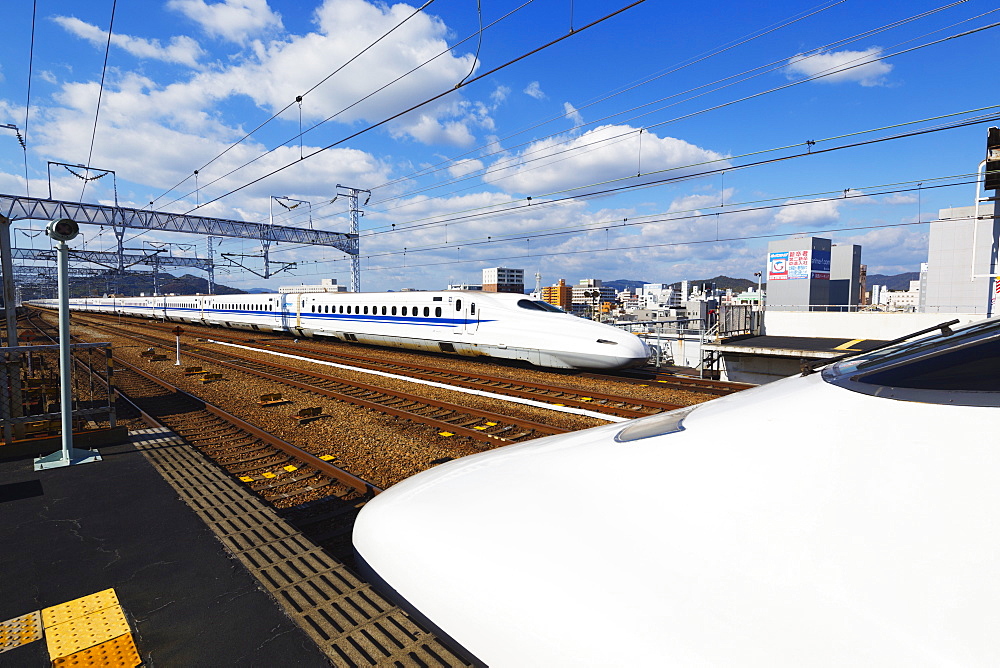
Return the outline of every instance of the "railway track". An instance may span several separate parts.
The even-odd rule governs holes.
[[[331,400],[343,402],[388,414],[394,417],[430,427],[437,436],[449,439],[455,437],[464,438],[480,444],[485,449],[548,435],[566,433],[567,429],[506,415],[496,411],[486,411],[357,382],[350,382],[327,375],[273,362],[265,362],[227,350],[221,350],[186,343],[182,348],[186,357],[255,376],[262,379],[301,390]],[[164,346],[171,342],[146,334],[124,333],[116,331],[115,334],[147,345]]]
[[[604,374],[588,372],[581,372],[572,374],[577,377],[628,383],[644,386],[658,386],[722,396],[730,394],[755,387],[751,384],[713,380],[654,371],[636,370],[624,370],[617,373],[608,373]]]
[[[314,455],[274,437],[122,360],[116,360],[114,375],[119,397],[128,401],[145,420],[165,433],[158,446],[144,446],[143,451],[180,495],[295,622],[313,638],[335,666],[466,666],[467,662],[398,607],[392,605],[344,565],[351,562],[350,534],[357,511],[379,489]],[[34,324],[41,332],[52,332],[52,327],[40,322]]]
[[[310,348],[306,350],[299,346],[279,340],[269,339],[261,350],[280,352],[321,362],[334,362],[368,370],[389,372],[417,379],[446,383],[453,386],[545,402],[555,406],[566,406],[600,412],[622,418],[636,418],[679,408],[678,404],[645,398],[623,397],[619,395],[584,390],[562,385],[516,380],[489,374],[466,372],[460,373],[450,370],[414,363],[373,359],[362,355],[342,351],[328,352]],[[245,345],[256,341],[210,329],[210,340]],[[106,322],[89,315],[85,319],[75,316],[78,322],[100,323],[99,326],[108,327]],[[149,339],[150,344],[166,347],[174,345],[173,339]],[[162,325],[155,325],[156,330],[166,333],[172,328]],[[195,348],[192,344],[182,344],[182,350],[193,352]],[[222,353],[221,358],[234,357],[229,353]],[[208,354],[203,346],[197,354]],[[124,336],[137,337],[134,332]]]

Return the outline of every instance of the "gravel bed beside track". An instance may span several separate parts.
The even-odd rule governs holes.
[[[432,429],[358,407],[329,400],[228,369],[213,369],[211,364],[199,361],[185,362],[182,350],[182,366],[175,366],[172,346],[156,350],[169,356],[166,362],[150,362],[138,354],[147,347],[93,328],[76,326],[73,333],[94,341],[112,341],[117,356],[157,374],[173,384],[315,454],[335,456],[335,464],[383,488],[443,461],[480,451],[486,446],[438,436]],[[344,352],[389,360],[431,364],[459,372],[473,370],[518,379],[555,383],[587,391],[613,393],[625,397],[649,397],[686,406],[711,398],[700,393],[587,379],[539,370],[501,366],[463,358],[419,355],[407,352],[326,342],[299,341],[303,351]],[[599,420],[426,386],[420,384],[233,348],[234,355],[275,362],[337,377],[545,423],[568,429],[579,429],[606,423]],[[208,383],[183,375],[187,364],[203,366],[208,371],[221,371],[225,380]],[[300,408],[321,405],[326,416],[300,427],[293,416]],[[211,328],[184,325],[182,344],[221,333]],[[256,404],[260,394],[279,392],[292,403],[262,408]],[[246,332],[247,345],[263,348],[277,336]],[[144,332],[143,323],[122,321],[129,331]],[[292,338],[280,338],[282,343],[290,343]]]

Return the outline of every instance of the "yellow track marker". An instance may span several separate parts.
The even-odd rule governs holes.
[[[241,476],[240,475],[239,480],[246,483],[252,482],[255,479],[249,476]]]
[[[262,477],[270,479],[273,478],[277,477],[277,475],[273,473],[269,472],[262,473]]]
[[[288,472],[293,472],[299,469],[298,468],[298,467],[291,465],[290,465],[283,467],[283,469]]]
[[[455,435],[454,434],[450,432],[439,432],[439,434],[438,435],[446,437],[450,437]]]
[[[335,457],[331,455],[323,455],[319,457],[320,459],[326,461],[330,461],[335,459]]]
[[[853,346],[866,340],[864,339],[856,339],[847,342],[838,346],[834,348],[834,350],[857,351],[857,349],[852,349],[852,345]]]

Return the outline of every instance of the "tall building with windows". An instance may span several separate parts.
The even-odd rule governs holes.
[[[543,301],[558,307],[566,311],[571,310],[573,286],[567,286],[564,279],[560,279],[557,285],[551,286],[543,287],[541,297]]]
[[[604,302],[612,303],[616,301],[617,291],[612,286],[603,286],[603,282],[599,279],[581,279],[578,285],[572,287],[572,302],[578,304],[594,305]]]
[[[501,267],[487,268],[482,270],[482,287],[484,292],[498,292],[524,294],[524,270]]]

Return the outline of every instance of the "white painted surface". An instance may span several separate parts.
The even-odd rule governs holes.
[[[208,343],[225,346],[278,356],[352,371],[380,376],[457,392],[486,397],[493,399],[537,407],[555,411],[597,418],[611,422],[624,422],[628,419],[595,411],[567,406],[561,406],[524,398],[505,395],[467,388],[375,370],[358,367],[254,347],[207,339]]]
[[[767,309],[765,313],[763,334],[773,336],[789,336],[856,339],[890,340],[955,319],[960,319],[957,327],[983,319],[983,314],[902,313],[884,312],[830,312],[780,311]]]
[[[394,486],[363,508],[354,531],[355,546],[371,566],[425,615],[490,666],[879,666],[1000,666],[1000,485],[1000,450],[991,436],[1000,429],[1000,410],[900,402],[847,391],[812,376],[784,380],[703,404],[686,418],[682,432],[626,443],[612,441],[622,424],[517,444],[444,464]]]

